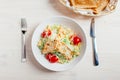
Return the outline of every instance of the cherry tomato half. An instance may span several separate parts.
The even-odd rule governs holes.
[[[57,62],[58,60],[57,55],[56,57],[55,55],[51,57],[50,62],[53,63]]]
[[[41,35],[42,38],[44,38],[51,35],[51,31],[49,29],[48,31],[44,31]]]
[[[46,59],[49,60],[50,60],[53,55],[50,53],[49,53],[45,55]]]
[[[75,45],[79,45],[77,44],[81,42],[81,38],[78,37],[78,36],[75,36],[73,39],[74,46]]]
[[[45,38],[46,36],[46,32],[44,31],[41,35],[42,38]]]
[[[47,35],[50,36],[51,35],[51,31],[49,29]]]
[[[51,53],[49,53],[45,55],[46,58],[49,62],[54,63],[58,61],[58,57],[55,55]]]

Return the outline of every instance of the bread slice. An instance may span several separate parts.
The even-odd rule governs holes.
[[[99,13],[100,12],[105,9],[105,8],[109,2],[111,0],[97,0],[97,8],[95,8],[93,9],[95,14]]]
[[[105,8],[108,4],[110,0],[69,0],[69,1],[72,7],[73,5],[75,8],[79,10],[80,9],[84,9],[89,10],[89,9],[93,11],[94,14],[97,14],[104,10]]]
[[[96,8],[97,6],[96,2],[97,4],[97,0],[70,0],[71,5],[77,8]]]

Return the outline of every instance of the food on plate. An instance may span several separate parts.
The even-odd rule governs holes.
[[[40,35],[40,39],[37,45],[40,50],[41,50],[41,52],[50,63],[61,63],[61,64],[70,62],[73,59],[80,55],[80,48],[82,44],[82,40],[74,31],[69,28],[62,25],[58,25],[57,24],[53,25],[47,25],[45,29]]]
[[[70,0],[72,6],[73,6],[77,8],[96,8],[97,7],[96,0]]]
[[[72,6],[77,9],[81,9],[92,10],[94,14],[98,14],[99,12],[103,11],[108,4],[110,0],[69,0],[71,5]]]
[[[110,0],[97,0],[97,7],[93,9],[93,12],[96,14],[100,12],[105,9],[105,8],[108,4]]]

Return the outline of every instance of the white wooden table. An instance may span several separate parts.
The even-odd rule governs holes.
[[[69,10],[59,3],[58,0],[0,0],[0,80],[119,80],[120,78],[120,3],[119,1],[115,12],[106,16],[96,17],[96,28],[97,32],[96,34],[97,38],[98,52],[100,63],[101,64],[97,67],[93,66],[92,55],[92,48],[91,39],[89,35],[89,31],[90,27],[89,26],[91,17],[87,17],[76,14],[73,12]],[[72,69],[67,71],[61,72],[52,72],[47,70],[38,64],[38,63],[35,59],[32,53],[31,46],[31,38],[34,30],[37,26],[39,24],[46,19],[53,16],[66,16],[74,19],[79,22],[79,23],[85,32],[86,33],[87,41],[87,47],[86,52],[84,56],[80,62]],[[21,36],[20,19],[24,16],[27,20],[28,25],[27,42],[27,62],[25,63],[21,63]]]

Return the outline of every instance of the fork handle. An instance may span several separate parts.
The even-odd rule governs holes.
[[[22,41],[21,39],[22,43],[21,41],[22,47],[22,52],[21,50],[22,54],[21,57],[21,61],[24,62],[26,61],[26,49],[25,38],[25,34],[22,34],[21,38],[22,36]]]

